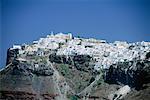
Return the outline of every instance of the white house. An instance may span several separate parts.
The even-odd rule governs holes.
[[[13,45],[12,49],[21,49],[21,46],[19,45]]]

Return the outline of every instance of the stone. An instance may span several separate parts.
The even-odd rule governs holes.
[[[108,98],[110,100],[120,100],[124,98],[131,90],[131,88],[127,85],[124,86],[116,91],[115,93],[109,95]]]

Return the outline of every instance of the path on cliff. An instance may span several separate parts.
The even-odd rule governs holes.
[[[83,97],[84,97],[83,100],[88,100],[88,98],[85,98],[89,96],[92,90],[93,87],[95,87],[93,86],[97,84],[98,80],[100,80],[103,74],[101,73],[98,75],[97,75],[94,81],[82,91],[76,95]]]
[[[10,62],[7,66],[1,69],[0,68],[0,72],[4,71],[5,69],[5,73],[6,72],[11,68],[13,67],[9,67],[13,64],[11,63]]]
[[[55,82],[55,85],[57,89],[56,92],[58,94],[58,96],[56,96],[56,100],[67,100],[66,95],[65,94],[62,94],[61,90],[60,90],[60,87],[59,87],[59,81],[61,77],[60,77],[59,72],[54,67],[52,63],[48,61],[48,64],[50,64],[51,68],[54,70],[53,80]],[[58,93],[57,92],[58,92]]]

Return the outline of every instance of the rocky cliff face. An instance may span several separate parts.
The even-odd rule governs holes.
[[[113,93],[123,86],[127,85],[131,88],[131,92],[126,96],[125,95],[125,100],[149,100],[150,84],[150,42],[143,42],[133,43],[128,44],[124,42],[107,43],[101,40],[75,38],[73,39],[71,35],[61,34],[54,35],[48,36],[37,41],[30,45],[15,46],[12,48],[8,49],[7,56],[7,63],[5,68],[1,69],[0,74],[0,99],[5,100],[68,100],[90,100],[94,99],[99,100],[107,100],[109,94]],[[114,97],[109,100],[120,100]]]
[[[127,84],[131,87],[133,87],[137,89],[138,90],[142,88],[143,84],[146,84],[150,82],[150,61],[145,60],[143,61],[132,61],[128,62],[120,63],[113,65],[112,64],[107,72],[106,76],[106,80],[107,82],[113,84],[111,83],[116,84]]]
[[[53,98],[58,95],[57,94],[55,95],[54,93],[55,89],[54,87],[55,83],[53,82],[53,78],[54,70],[52,69],[47,65],[40,63],[38,68],[37,68],[31,64],[27,62],[23,62],[16,60],[14,60],[8,67],[1,71],[1,78],[0,76],[1,86],[0,90],[1,92],[1,99],[7,99],[11,100],[18,99],[37,100],[35,99],[39,100],[40,98],[44,99],[49,98]]]

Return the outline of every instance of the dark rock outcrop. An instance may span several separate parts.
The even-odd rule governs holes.
[[[149,59],[150,57],[150,53],[149,51],[146,55],[146,59]]]
[[[16,59],[19,52],[19,49],[10,49],[10,47],[7,51],[7,56],[6,65],[10,64],[10,63]]]
[[[95,64],[93,63],[95,62],[92,58],[91,56],[87,55],[71,55],[67,57],[68,56],[63,55],[59,56],[61,55],[57,55],[54,53],[55,54],[51,54],[49,57],[50,62],[54,62],[60,64],[66,64],[73,65],[77,70],[82,71],[88,72],[92,72],[92,68],[93,69]]]
[[[106,82],[116,84],[126,84],[130,86],[130,87],[134,87],[138,90],[142,88],[143,84],[145,84],[150,83],[150,61],[145,60],[143,61],[133,61],[120,63],[113,65],[112,64],[107,72],[106,77]]]

